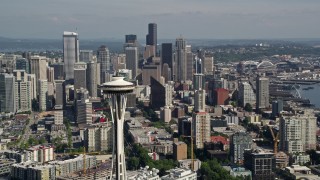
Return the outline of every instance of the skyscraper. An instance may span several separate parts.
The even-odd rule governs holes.
[[[63,34],[63,54],[64,66],[64,70],[65,80],[70,80],[74,79],[74,63],[79,61],[79,45],[78,34],[74,32],[67,32],[66,30]]]
[[[244,154],[244,166],[250,170],[251,170],[252,174],[252,179],[258,180],[274,180],[275,178],[274,174],[275,164],[276,166],[274,155],[273,153],[260,151],[258,150],[246,150]]]
[[[13,73],[15,77],[15,100],[17,111],[21,112],[30,111],[32,110],[32,99],[33,95],[32,94],[32,90],[31,81],[28,81],[27,72],[26,74],[25,70],[14,70]]]
[[[87,89],[86,75],[87,65],[85,62],[77,62],[79,63],[75,63],[74,70],[74,88],[75,90],[81,88],[81,87]],[[91,79],[87,79],[90,80],[91,82]]]
[[[84,143],[86,148],[88,152],[107,151],[112,149],[112,140],[113,138],[112,131],[113,133],[112,128],[108,123],[101,123],[97,124],[93,124],[86,128],[84,132]]]
[[[238,96],[240,103],[240,104],[243,108],[248,102],[253,108],[256,102],[256,97],[253,90],[251,86],[248,82],[241,82],[239,85],[239,91]]]
[[[26,73],[30,73],[30,71],[29,60],[25,58],[20,58],[16,60],[16,69],[19,70],[25,70]]]
[[[277,99],[279,100],[274,100],[272,103],[272,116],[274,117],[279,116],[281,111],[283,111],[283,100],[281,99]]]
[[[161,73],[160,64],[158,63],[149,63],[151,64],[146,64],[143,66],[142,73],[142,79],[143,85],[150,85],[150,77],[152,77],[156,79],[156,80],[160,82]]]
[[[64,78],[64,63],[54,63],[50,64],[51,65],[49,66],[54,68],[54,79],[57,80],[63,80]]]
[[[210,115],[206,112],[195,112],[197,113],[193,113],[192,122],[192,130],[194,138],[194,142],[197,149],[202,149],[204,148],[204,144],[205,142],[209,142],[211,141],[210,136]]]
[[[173,67],[173,47],[172,43],[162,43],[161,52],[161,61],[162,65],[166,63],[167,63],[172,70]]]
[[[244,132],[238,132],[234,134],[233,134],[230,139],[230,152],[231,162],[234,163],[238,163],[242,164],[244,160],[244,155],[245,149],[251,149],[252,147],[252,139],[250,135]]]
[[[160,82],[155,79],[156,78],[151,77],[151,86],[150,84],[151,89],[151,93],[150,102],[152,107],[156,109],[158,109],[165,106],[172,106],[172,95],[173,87],[169,84],[162,85]]]
[[[91,50],[80,50],[80,54],[79,59],[80,62],[87,62],[85,63],[92,61],[93,59],[93,51]]]
[[[155,52],[157,52],[157,24],[155,23],[149,23],[148,26],[148,33],[146,37],[146,45],[151,45],[155,47]]]
[[[100,77],[101,83],[107,82],[106,81],[106,77],[105,79],[106,73],[110,71],[110,63],[111,65],[110,58],[109,49],[105,46],[103,45],[102,47],[101,45],[97,52],[97,62],[100,63]]]
[[[16,112],[15,93],[14,88],[15,90],[15,77],[11,74],[1,73],[0,76],[0,112]]]
[[[134,84],[123,80],[123,77],[113,77],[112,81],[103,84],[102,87],[103,93],[106,94],[112,95],[111,106],[110,106],[112,114],[112,122],[114,122],[113,127],[114,136],[113,143],[114,143],[113,148],[113,157],[115,168],[115,175],[117,180],[123,180],[127,179],[126,172],[126,168],[124,148],[124,133],[123,129],[124,123],[124,118],[126,106],[126,100],[127,102],[126,94],[133,92],[134,88]]]
[[[127,47],[125,48],[126,60],[126,68],[130,70],[132,70],[132,78],[135,79],[138,74],[138,48],[136,47]]]
[[[64,80],[55,80],[55,105],[63,107],[62,108],[63,110],[66,101],[65,86]]]
[[[269,107],[269,79],[265,77],[257,77],[256,82],[256,108],[257,110],[261,108],[265,108]]]
[[[282,116],[280,120],[280,127],[279,131],[280,135],[280,149],[288,153],[296,153],[305,152],[306,150],[315,149],[317,142],[316,137],[317,125],[317,121],[313,110],[305,109],[304,111],[293,116]]]
[[[161,74],[164,78],[166,83],[169,81],[171,81],[171,69],[167,63],[164,63],[162,67],[162,73]]]
[[[180,81],[178,82],[187,80],[187,57],[186,40],[181,37],[176,39],[175,50],[175,65],[174,72],[175,80]]]
[[[186,45],[186,58],[187,56],[186,61],[186,78],[187,80],[191,80],[193,79],[193,75],[194,71],[193,73],[194,60],[194,56],[191,49],[191,45]]]
[[[202,74],[193,74],[193,86],[194,90],[206,89],[205,88],[205,82],[204,75]]]
[[[92,102],[89,101],[89,99],[83,98],[81,100],[77,100],[77,123],[80,124],[92,124]],[[86,90],[84,89],[78,89],[78,91],[81,90]]]
[[[201,89],[202,90],[196,90],[195,92],[194,107],[194,111],[197,112],[205,112],[205,94],[206,96],[205,90]]]
[[[39,110],[41,111],[45,111],[47,110],[47,106],[48,90],[48,81],[46,80],[41,80],[40,78],[39,83]]]
[[[203,71],[203,73],[207,74],[211,74],[212,76],[214,73],[214,57],[212,56],[206,56],[202,62],[203,68],[204,73]]]
[[[125,43],[137,43],[137,35],[131,34],[127,35],[125,35]]]
[[[197,56],[198,58],[195,63],[196,63],[197,73],[204,73],[204,67],[205,69],[204,65],[205,55],[205,51],[201,49],[200,48],[197,52]]]
[[[39,93],[40,90],[38,89],[40,88],[39,84],[39,80],[46,80],[47,78],[47,58],[42,56],[31,56],[30,63],[30,70],[31,74],[35,74],[36,82],[36,87],[37,87],[36,91]]]
[[[86,76],[87,82],[86,80],[87,85],[86,86],[89,92],[89,95],[92,97],[97,97],[97,88],[100,83],[98,80],[99,78],[100,80],[100,73],[99,68],[100,64],[92,61],[88,63],[87,62],[87,67]]]

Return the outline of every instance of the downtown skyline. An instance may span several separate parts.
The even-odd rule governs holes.
[[[106,1],[98,0],[90,3],[83,0],[69,0],[67,1],[57,0],[53,2],[46,2],[38,0],[31,0],[28,4],[24,4],[22,0],[3,2],[0,8],[0,22],[1,26],[0,33],[0,37],[19,38],[60,39],[62,31],[77,31],[81,39],[93,39],[106,38],[123,39],[125,34],[137,34],[138,39],[144,39],[147,33],[146,24],[153,22],[158,25],[158,39],[175,39],[181,35],[188,39],[256,39],[301,38],[315,38],[320,37],[320,24],[317,18],[320,14],[318,10],[320,6],[320,2],[313,0],[302,1],[294,0],[275,1],[233,0],[222,2],[215,0],[211,1],[205,0],[198,1],[182,0],[168,1],[170,0],[158,1],[152,1],[140,0],[130,1],[126,0],[120,1]]]

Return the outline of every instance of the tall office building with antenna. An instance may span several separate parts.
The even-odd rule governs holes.
[[[63,34],[63,52],[64,68],[64,72],[65,80],[73,80],[74,78],[74,63],[79,62],[79,45],[78,34],[75,32],[69,32],[65,31]]]

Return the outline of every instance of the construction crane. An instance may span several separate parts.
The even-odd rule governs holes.
[[[272,126],[268,126],[273,138],[274,148],[273,152],[275,153],[273,154],[277,154],[278,149],[279,135],[280,134],[279,131],[275,137],[275,135],[272,128],[270,127]]]

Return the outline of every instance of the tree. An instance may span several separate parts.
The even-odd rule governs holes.
[[[245,111],[252,112],[253,111],[252,107],[250,103],[246,103],[244,109]]]
[[[136,170],[138,168],[139,164],[139,158],[137,157],[131,157],[130,159],[129,157],[128,164],[128,168],[131,169]]]
[[[216,159],[212,159],[214,160],[204,161],[202,164],[200,170],[202,177],[202,179],[209,180],[227,180],[225,179],[232,180],[236,180],[241,179],[243,178],[236,178],[231,176],[228,171],[223,168],[218,162]]]

